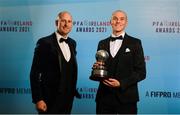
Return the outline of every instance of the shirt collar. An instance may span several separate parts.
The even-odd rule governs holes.
[[[117,35],[117,36],[112,33],[111,36],[112,37],[118,37],[122,36],[124,39],[125,34],[124,30],[120,35]]]
[[[68,35],[67,37],[64,37],[57,32],[55,32],[57,40],[59,41],[61,38],[66,39],[68,39]]]

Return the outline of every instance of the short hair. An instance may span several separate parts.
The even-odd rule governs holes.
[[[125,14],[126,19],[127,19],[127,15],[125,11],[121,10],[117,10],[113,12],[112,15],[112,17],[115,13],[120,12],[124,14]]]
[[[59,20],[60,19],[62,15],[67,13],[68,14],[72,17],[71,13],[67,11],[61,11],[63,12],[59,12],[59,14],[57,16],[56,20]]]

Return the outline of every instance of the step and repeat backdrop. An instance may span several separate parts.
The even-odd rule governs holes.
[[[95,98],[98,86],[98,82],[89,80],[92,65],[95,61],[95,55],[98,42],[111,34],[110,18],[113,11],[121,9],[128,13],[128,26],[126,30],[127,33],[142,40],[144,51],[147,70],[147,78],[139,83],[140,101],[138,104],[138,114],[145,114],[153,113],[164,114],[168,114],[180,113],[180,44],[180,0],[75,0],[53,0],[55,1],[47,0],[0,0],[0,80],[0,113],[37,113],[31,99],[31,94],[29,76],[36,41],[41,37],[46,36],[52,33],[56,30],[55,21],[58,12],[66,10],[72,13],[73,19],[73,29],[69,36],[73,38],[77,41],[78,77],[78,81],[77,88],[83,99],[75,99],[72,112],[77,114],[86,113],[92,114],[95,113]]]

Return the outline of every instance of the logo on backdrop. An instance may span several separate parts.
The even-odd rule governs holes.
[[[32,25],[32,21],[30,20],[0,20],[0,32],[18,32],[22,33],[23,32],[30,32]]]
[[[89,87],[81,87],[77,88],[77,89],[80,94],[82,99],[95,99],[96,94],[97,92],[97,88]]]
[[[0,87],[0,94],[5,94],[3,95],[12,94],[31,94],[31,89],[29,88],[22,88],[8,87]]]
[[[75,28],[76,32],[107,32],[108,25],[109,27],[110,25],[110,21],[101,21],[93,20],[95,21],[91,20],[76,20],[78,21],[74,21],[73,24]]]
[[[170,91],[146,91],[145,96],[145,97],[154,98],[180,98],[180,92],[179,91],[175,92],[177,91],[174,92]]]
[[[180,33],[180,21],[172,21],[167,20],[163,21],[154,21],[153,20],[152,25],[155,29],[155,32],[158,33]]]
[[[12,95],[12,94],[14,95],[31,94],[31,90],[32,89],[28,88],[23,87],[25,88],[20,87],[22,88],[8,87],[0,87],[0,95]],[[97,92],[97,88],[93,87],[78,87],[77,89],[80,94],[82,99],[93,99],[94,101]]]

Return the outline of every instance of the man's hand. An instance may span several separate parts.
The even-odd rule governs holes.
[[[96,69],[100,67],[100,66],[104,66],[106,64],[104,62],[100,62],[98,61],[94,63],[92,69]]]
[[[41,100],[37,102],[36,105],[36,109],[40,112],[46,112],[47,111],[47,107],[46,103],[42,100]]]
[[[120,82],[118,80],[111,78],[103,80],[103,83],[108,86],[111,87],[117,88],[120,87]]]

